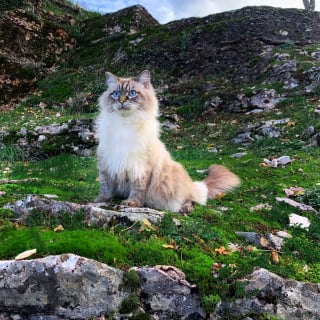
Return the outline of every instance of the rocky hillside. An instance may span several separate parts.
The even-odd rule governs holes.
[[[0,27],[2,46],[0,53],[1,64],[0,103],[7,102],[19,95],[27,94],[37,81],[57,69],[63,61],[63,74],[74,74],[72,86],[83,88],[90,86],[95,87],[104,82],[104,72],[108,70],[122,74],[131,74],[147,68],[152,70],[156,83],[171,83],[169,89],[170,93],[183,93],[192,95],[196,92],[204,94],[220,93],[228,84],[232,87],[227,94],[227,100],[235,98],[234,85],[245,83],[263,82],[267,83],[280,82],[289,88],[308,85],[320,75],[317,69],[308,74],[303,74],[304,69],[298,64],[282,66],[293,57],[285,57],[275,69],[276,49],[299,47],[302,51],[305,46],[320,43],[319,13],[295,9],[281,9],[269,7],[249,7],[239,10],[216,14],[203,18],[191,18],[160,25],[142,6],[135,6],[114,13],[83,20],[84,14],[79,8],[68,5],[63,0],[37,1],[27,0],[22,7],[2,9]],[[319,61],[319,53],[315,48],[315,52],[305,52],[305,62],[313,66]],[[197,80],[201,82],[190,86],[190,80]],[[64,98],[69,98],[72,93],[68,92]],[[84,72],[87,77],[81,77]]]

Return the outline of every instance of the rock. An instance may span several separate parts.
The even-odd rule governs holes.
[[[299,227],[303,229],[308,229],[311,223],[309,219],[306,217],[304,217],[293,213],[289,215],[289,226],[294,227]]]
[[[261,247],[267,249],[274,249],[280,252],[284,244],[284,237],[278,234],[271,234],[273,233],[263,235],[253,232],[234,232],[239,236],[244,237],[248,242],[256,246]]]
[[[288,118],[284,118],[286,119],[271,120],[259,122],[254,124],[250,124],[245,128],[240,129],[237,134],[235,138],[231,139],[233,143],[238,144],[247,145],[259,139],[268,138],[277,138],[281,136],[282,128],[276,126],[286,124],[291,120]]]
[[[44,158],[64,152],[68,152],[82,156],[89,156],[93,154],[97,141],[94,129],[94,121],[90,119],[80,119],[76,120],[70,120],[64,123],[54,123],[47,125],[35,127],[33,130],[24,128],[17,132],[3,131],[0,134],[0,141],[7,142],[17,145],[18,148],[22,150],[26,157],[34,159]],[[10,136],[10,142],[8,140]]]
[[[167,119],[166,121],[165,119],[165,121],[161,123],[161,127],[165,128],[172,131],[178,131],[180,127],[179,125],[174,123]]]
[[[219,302],[213,315],[209,318],[213,320],[232,319],[241,319],[250,314],[254,319],[262,317],[274,317],[279,319],[302,320],[300,319],[317,320],[320,318],[320,303],[319,296],[320,288],[319,284],[311,284],[283,278],[262,268],[258,268],[246,279],[242,280],[245,287],[245,293],[244,297]]]
[[[174,267],[168,266],[158,266],[155,268],[146,267],[137,269],[137,272],[141,280],[141,287],[144,304],[149,306],[152,314],[156,314],[159,318],[157,319],[205,319],[205,313],[200,307],[200,300],[196,288],[186,281],[184,273]],[[171,315],[176,314],[176,318]]]
[[[284,202],[296,208],[298,208],[302,211],[306,211],[317,212],[312,206],[301,203],[298,202],[288,198],[284,197],[276,197],[276,201],[279,202]]]
[[[20,315],[27,315],[29,319],[42,319],[41,317],[51,316],[54,319],[87,319],[91,317],[110,314],[112,310],[118,310],[121,303],[121,301],[129,294],[121,290],[120,286],[123,282],[124,272],[95,261],[70,254],[66,254],[59,256],[50,256],[40,259],[16,261],[0,261],[0,315],[5,316],[12,317]]]
[[[34,195],[27,195],[24,199],[18,201],[12,205],[6,205],[5,207],[14,211],[21,221],[25,221],[32,213],[35,210],[46,213],[49,217],[58,215],[59,213],[66,212],[71,214],[75,214],[81,211],[85,213],[84,221],[88,226],[95,225],[102,226],[109,223],[113,223],[115,220],[123,224],[132,224],[136,222],[141,222],[146,219],[152,223],[156,223],[162,219],[165,213],[149,208],[132,208],[120,207],[119,211],[100,208],[99,206],[104,204],[91,204],[83,205],[75,203],[58,201]]]
[[[0,319],[25,319],[42,320],[75,319],[82,320],[100,317],[104,319],[111,317],[116,320],[124,319],[121,314],[123,303],[134,295],[139,313],[149,314],[152,318],[161,320],[170,319],[205,319],[205,314],[200,305],[200,297],[195,286],[190,284],[185,278],[185,274],[175,267],[165,266],[133,268],[139,277],[134,287],[127,285],[125,272],[96,261],[71,254],[64,254],[59,256],[49,256],[41,259],[14,261],[16,260],[0,261]]]
[[[282,166],[282,167],[292,162],[291,158],[288,156],[280,156],[282,157],[271,159],[273,160],[265,159],[264,158],[264,162],[267,166],[271,167],[276,168],[280,166]]]

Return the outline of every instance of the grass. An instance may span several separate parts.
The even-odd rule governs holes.
[[[1,214],[0,257],[4,259],[12,258],[20,252],[32,248],[38,248],[38,256],[70,252],[88,257],[126,270],[132,266],[171,264],[181,268],[186,274],[188,279],[198,285],[203,296],[205,307],[214,306],[220,297],[229,299],[240,294],[241,290],[237,286],[237,280],[247,274],[251,273],[256,266],[264,267],[282,276],[304,281],[320,282],[319,253],[319,233],[320,219],[317,215],[306,213],[312,224],[309,231],[288,227],[288,215],[293,212],[301,214],[298,210],[275,201],[275,197],[284,195],[284,189],[293,186],[300,186],[309,190],[302,200],[318,208],[319,204],[319,194],[315,186],[320,183],[320,178],[316,171],[320,163],[317,150],[311,148],[306,152],[306,143],[301,142],[298,132],[314,119],[304,111],[304,118],[299,114],[300,105],[291,101],[289,105],[281,107],[281,117],[285,117],[289,112],[293,120],[298,119],[296,126],[287,126],[284,131],[285,139],[261,140],[247,147],[240,147],[248,153],[242,158],[234,158],[230,156],[239,151],[237,145],[233,145],[229,142],[239,126],[246,122],[245,116],[220,114],[214,120],[216,126],[208,128],[203,118],[191,121],[182,120],[180,132],[164,131],[162,137],[176,160],[183,163],[193,178],[201,180],[205,175],[196,171],[207,168],[211,163],[225,164],[241,177],[242,185],[238,190],[217,201],[210,201],[206,207],[196,206],[196,210],[188,217],[170,213],[153,229],[144,229],[137,225],[127,230],[120,226],[109,226],[103,229],[85,227],[78,218],[68,219],[62,214],[59,218],[49,220],[36,211],[26,225],[15,225],[6,211]],[[62,200],[84,203],[93,201],[98,192],[96,161],[95,157],[82,158],[74,155],[63,154],[52,158],[36,162],[29,162],[7,156],[5,160],[11,171],[1,175],[13,179],[35,178],[39,180],[17,184],[0,185],[1,191],[6,193],[1,198],[2,204],[23,198],[27,194],[55,194]],[[280,266],[274,263],[269,252],[253,248],[236,236],[235,231],[252,231],[260,233],[269,233],[277,230],[287,230],[293,235],[293,239],[287,240],[280,257]],[[288,155],[295,161],[283,168],[273,168],[260,166],[264,158],[283,155]],[[227,249],[230,242],[239,244],[242,249],[231,254],[219,254],[219,248],[223,247]],[[251,212],[249,208],[261,203],[269,203],[273,209]],[[260,115],[250,120],[257,121],[276,116],[277,109],[274,114]],[[66,229],[60,233],[52,231],[59,223]],[[213,144],[218,148],[218,153],[209,152]],[[181,220],[180,227],[173,222],[173,218]],[[312,107],[306,109],[311,112]]]

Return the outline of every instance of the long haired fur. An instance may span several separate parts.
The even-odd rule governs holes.
[[[240,181],[238,177],[223,166],[217,165],[210,166],[208,177],[202,181],[193,182],[182,165],[174,161],[159,138],[158,101],[151,83],[149,71],[145,70],[136,78],[121,78],[107,72],[107,89],[99,99],[100,114],[97,120],[97,132],[99,143],[97,152],[100,184],[100,193],[96,202],[109,202],[114,196],[119,196],[125,199],[121,204],[129,206],[144,206],[177,212],[192,212],[194,203],[205,205],[208,198],[212,199],[224,192],[228,192],[239,185]]]

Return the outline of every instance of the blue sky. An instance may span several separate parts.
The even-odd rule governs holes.
[[[237,9],[247,6],[258,5],[265,5],[286,8],[304,8],[303,4],[303,0],[221,0],[143,0],[70,0],[86,9],[102,13],[108,13],[117,11],[126,7],[138,4],[143,6],[161,23],[166,23],[173,20],[177,20],[182,18],[195,17],[200,17],[215,13]],[[319,10],[319,5],[316,0],[316,10]]]

